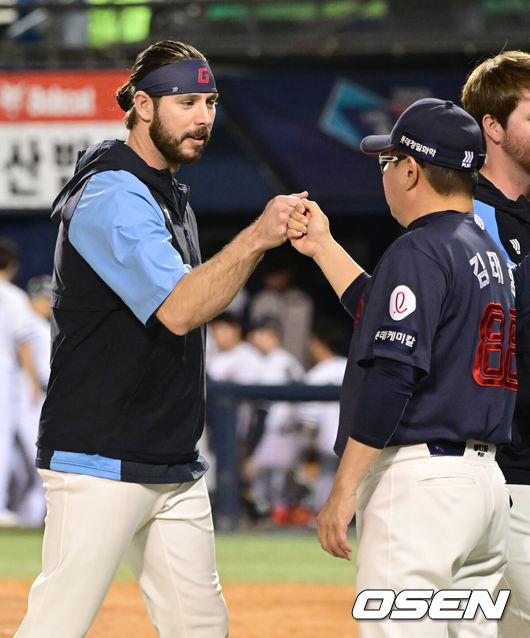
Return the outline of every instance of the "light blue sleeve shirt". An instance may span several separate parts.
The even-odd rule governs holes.
[[[510,267],[514,268],[516,265],[509,257],[500,239],[497,221],[496,222],[495,208],[478,200],[474,199],[474,211],[482,220],[486,229],[496,243],[498,248],[504,255]]]
[[[191,270],[191,266],[184,264],[180,254],[171,244],[171,236],[165,225],[163,214],[149,190],[138,178],[126,171],[108,171],[99,173],[90,178],[72,217],[69,230],[69,238],[72,245],[102,279],[125,303],[142,323],[146,324],[155,311],[168,296],[182,276]]]

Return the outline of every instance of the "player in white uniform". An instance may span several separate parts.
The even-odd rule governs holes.
[[[19,503],[15,506],[22,527],[38,527],[43,523],[45,512],[45,494],[41,479],[34,465],[34,459],[36,451],[36,441],[41,410],[50,372],[50,354],[51,338],[50,334],[51,294],[51,276],[45,275],[38,277],[34,277],[28,282],[27,289],[31,304],[32,334],[30,344],[33,353],[35,368],[42,391],[39,400],[35,401],[32,396],[32,389],[26,374],[19,373],[20,380],[17,388],[18,406],[17,438],[20,446],[17,450],[19,457],[15,464],[15,476],[25,467],[29,469],[29,474],[26,478],[27,485]]]
[[[282,331],[282,344],[284,348],[295,356],[305,367],[308,362],[308,351],[307,347],[314,311],[312,298],[293,284],[293,271],[291,267],[277,262],[274,262],[268,266],[264,276],[264,288],[253,296],[249,306],[250,320],[254,322],[264,317],[273,317],[279,321]]]
[[[11,282],[18,268],[19,258],[19,247],[8,239],[0,238],[0,525],[9,526],[18,524],[18,516],[8,509],[8,489],[11,466],[10,461],[17,422],[19,417],[15,400],[18,369],[22,369],[28,380],[31,394],[31,399],[34,403],[38,398],[40,390],[34,367],[30,341],[32,334],[31,308],[26,294]]]
[[[27,286],[27,292],[29,296],[31,306],[33,311],[34,331],[32,343],[36,370],[42,387],[46,388],[48,383],[50,371],[50,353],[51,349],[50,338],[51,293],[52,279],[50,275],[44,275],[29,279]]]
[[[299,419],[304,428],[312,432],[314,439],[313,445],[318,456],[319,471],[314,483],[312,508],[317,512],[322,508],[329,495],[338,465],[338,459],[333,451],[339,418],[339,402],[328,402],[310,402],[300,404]],[[335,324],[329,321],[324,322],[317,319],[314,323],[309,343],[309,349],[315,364],[306,374],[305,380],[308,385],[333,385],[340,386],[343,380],[347,359],[339,354],[342,344],[342,337]]]
[[[259,384],[263,361],[263,357],[257,348],[243,339],[243,329],[242,324],[235,314],[227,311],[212,320],[208,325],[214,347],[206,351],[206,368],[208,376],[214,381],[241,384]],[[248,401],[240,401],[237,410],[237,423],[236,427],[240,453],[240,461],[243,477],[248,479],[247,470],[249,451],[248,443],[250,431],[254,417],[254,405]],[[207,475],[208,485],[212,492],[214,488],[215,472],[210,471]],[[216,462],[212,455],[206,458],[211,466]]]
[[[252,384],[260,382],[261,370],[263,363],[263,356],[256,347],[243,339],[242,325],[236,316],[227,312],[220,315],[210,322],[211,333],[217,350],[206,362],[207,373],[214,380],[242,384]]]
[[[285,498],[285,489],[287,476],[299,456],[301,448],[301,438],[296,430],[297,420],[297,408],[295,404],[283,401],[272,403],[268,409],[263,436],[257,445],[252,458],[254,476],[252,482],[252,493],[259,509],[264,509],[264,503],[268,503],[271,509],[272,519],[280,520],[287,505]],[[261,377],[261,383],[265,385],[279,385],[299,382],[303,380],[304,370],[296,358],[282,347],[280,333],[281,329],[278,321],[271,317],[265,317],[255,322],[249,334],[249,339],[264,355]]]

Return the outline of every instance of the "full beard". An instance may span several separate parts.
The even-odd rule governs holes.
[[[513,162],[519,165],[524,171],[530,175],[530,144],[525,144],[518,138],[510,132],[506,137],[503,144],[503,149],[507,155],[511,158]]]
[[[190,164],[196,161],[201,157],[202,153],[210,138],[210,133],[207,127],[201,127],[185,135],[180,139],[171,136],[164,127],[156,109],[154,117],[150,125],[149,130],[151,139],[158,150],[170,165],[181,165]],[[181,145],[187,138],[200,139],[205,140],[202,145],[186,153],[182,151]]]

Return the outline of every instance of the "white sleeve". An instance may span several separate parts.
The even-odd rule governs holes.
[[[16,345],[22,344],[30,341],[33,335],[32,309],[27,295],[21,290],[17,290],[11,296],[8,310],[12,332],[13,339]]]

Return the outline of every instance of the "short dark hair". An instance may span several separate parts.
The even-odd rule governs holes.
[[[434,190],[441,195],[454,195],[459,194],[473,197],[478,181],[478,171],[460,171],[439,166],[425,162],[423,169],[427,180]]]
[[[235,314],[228,311],[224,311],[210,320],[210,324],[217,323],[224,323],[235,326],[242,327],[242,322],[240,318]]]
[[[204,55],[192,46],[182,42],[171,40],[163,40],[152,45],[138,54],[131,72],[129,80],[116,91],[115,97],[121,109],[126,111],[125,124],[128,129],[132,129],[136,121],[136,112],[134,104],[135,87],[138,82],[151,72],[165,65],[188,59],[205,59]],[[160,98],[151,98],[157,103]]]
[[[275,316],[269,315],[264,315],[251,320],[248,332],[252,332],[255,330],[266,330],[274,332],[278,335],[278,337],[282,338],[282,331],[283,333],[281,322]]]
[[[440,195],[455,195],[459,194],[469,196],[473,196],[478,182],[478,171],[461,171],[436,165],[426,161],[413,158],[423,169],[425,177],[433,189]],[[409,156],[399,152],[392,152],[392,154],[398,157],[400,161]]]
[[[478,123],[483,132],[482,122],[484,115],[489,114],[505,129],[509,116],[521,100],[523,91],[530,90],[530,54],[523,51],[506,51],[483,61],[469,74],[463,87],[461,97],[464,108]],[[485,149],[485,139],[483,134],[483,144]]]
[[[0,270],[4,270],[8,267],[14,265],[18,265],[20,258],[20,249],[17,243],[6,237],[0,237]]]

